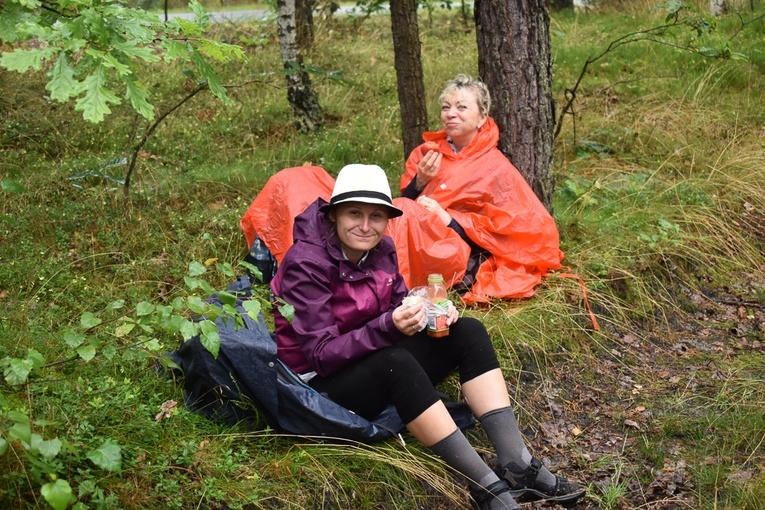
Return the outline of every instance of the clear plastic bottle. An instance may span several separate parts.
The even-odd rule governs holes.
[[[449,327],[446,323],[448,310],[448,295],[446,286],[442,275],[433,273],[428,276],[428,297],[431,304],[427,312],[428,316],[427,334],[432,337],[440,338],[449,334]]]

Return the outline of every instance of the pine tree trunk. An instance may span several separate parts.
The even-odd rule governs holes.
[[[295,0],[278,0],[278,13],[277,22],[280,47],[285,69],[289,71],[286,76],[288,87],[288,100],[293,111],[298,129],[305,132],[315,131],[321,127],[324,121],[323,112],[319,104],[317,95],[312,86],[309,75],[304,71],[296,24]]]
[[[411,151],[422,142],[422,133],[428,129],[427,108],[424,86],[417,15],[417,5],[416,0],[391,0],[390,5],[394,53],[394,63],[396,71],[402,128],[402,137],[404,148],[404,159],[408,156]]]
[[[554,105],[552,95],[552,71],[547,0],[475,0],[475,11],[479,73],[491,92],[493,102],[491,114],[500,129],[499,147],[522,174],[547,209],[552,213],[552,201],[555,183],[553,174],[554,126]]]

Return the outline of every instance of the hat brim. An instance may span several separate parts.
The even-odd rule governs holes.
[[[387,209],[389,214],[389,218],[394,218],[403,215],[403,211],[394,206],[386,200],[370,197],[351,196],[353,197],[342,198],[337,200],[334,199],[330,202],[320,207],[320,211],[325,212],[325,213],[335,206],[343,203],[356,202],[385,206]]]

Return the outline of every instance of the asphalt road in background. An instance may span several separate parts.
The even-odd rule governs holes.
[[[275,16],[275,12],[263,9],[254,9],[250,10],[239,10],[212,12],[207,12],[211,22],[218,23],[243,21],[260,19],[268,15]],[[170,19],[178,17],[186,19],[193,19],[195,15],[190,12],[186,13],[168,13],[168,18]],[[353,13],[356,8],[353,6],[341,6],[338,12],[345,14]],[[159,18],[164,20],[164,12],[158,13]]]

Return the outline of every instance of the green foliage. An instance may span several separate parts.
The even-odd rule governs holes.
[[[185,281],[190,294],[184,297],[177,296],[166,305],[141,301],[131,310],[125,311],[125,301],[120,299],[95,312],[85,311],[76,323],[60,332],[60,336],[72,354],[68,362],[78,358],[85,362],[92,362],[98,354],[108,360],[118,357],[122,360],[132,362],[145,359],[154,359],[168,368],[174,367],[174,363],[161,354],[167,351],[167,341],[178,336],[182,342],[198,335],[201,342],[216,358],[220,347],[220,339],[215,319],[230,320],[243,326],[243,320],[235,308],[238,296],[224,291],[217,293],[224,306],[220,307],[208,303],[201,298],[213,293],[213,287],[205,280],[198,278],[209,271],[203,263],[191,261]],[[57,458],[62,452],[62,441],[57,437],[47,440],[33,431],[31,421],[26,413],[15,410],[6,403],[0,411],[0,455],[6,454],[10,445],[17,441],[27,461],[38,470],[37,479],[47,476],[52,480],[40,487],[40,494],[54,508],[66,508],[77,499],[68,481],[61,477],[62,465]],[[3,357],[0,362],[7,384],[12,387],[29,383],[30,379],[56,364],[47,365],[42,355],[34,349],[29,349],[25,358]],[[105,438],[99,446],[86,451],[84,458],[92,462],[98,468],[118,474],[122,472],[123,454],[121,446],[112,438]],[[257,321],[261,308],[259,297],[244,300],[246,312]],[[235,276],[234,268],[229,264],[217,264],[218,271],[230,278]],[[100,408],[104,407],[98,396],[90,405]],[[67,452],[77,460],[78,455],[69,448]]]
[[[14,45],[13,49],[0,55],[0,67],[21,73],[45,71],[48,79],[46,86],[52,101],[63,102],[76,99],[76,108],[88,122],[99,123],[112,112],[111,106],[120,104],[126,98],[137,113],[151,121],[154,116],[154,107],[150,100],[151,95],[141,76],[149,64],[163,61],[167,64],[176,60],[192,65],[213,94],[227,104],[229,100],[225,89],[209,61],[222,62],[245,59],[240,47],[204,38],[209,21],[205,10],[197,0],[189,4],[196,17],[192,21],[176,17],[165,24],[155,15],[138,8],[126,7],[121,0],[58,2],[46,3],[46,9],[39,9],[40,2],[33,0],[11,0],[0,6],[0,16],[5,21],[0,28],[0,41]]]
[[[156,360],[196,333],[215,351],[215,331],[203,316],[214,311],[228,318],[235,296],[220,294],[225,307],[210,311],[203,299],[252,266],[236,263],[247,251],[238,221],[268,177],[281,168],[312,162],[333,173],[350,161],[376,162],[385,168],[395,191],[403,168],[399,115],[389,21],[373,15],[361,24],[340,16],[317,25],[315,49],[305,60],[329,119],[323,131],[306,136],[291,129],[275,28],[268,23],[209,25],[206,38],[242,47],[247,59],[213,63],[221,83],[248,83],[226,89],[230,105],[201,93],[159,126],[144,147],[130,200],[124,203],[119,191],[126,142],[144,133],[121,84],[109,120],[94,127],[75,110],[76,95],[67,104],[44,98],[53,61],[41,60],[41,72],[4,73],[0,93],[0,422],[0,507],[139,508],[362,508],[462,508],[466,497],[464,486],[410,437],[368,446],[278,435],[271,430],[244,432],[191,413],[184,407],[182,386],[169,375],[157,377]],[[762,266],[763,156],[763,25],[745,14],[718,20],[714,32],[681,32],[710,48],[718,35],[749,60],[716,59],[663,44],[634,44],[610,53],[589,69],[578,98],[576,124],[567,123],[556,140],[556,213],[567,267],[584,278],[588,299],[603,329],[593,332],[580,284],[572,278],[547,277],[534,298],[461,311],[485,322],[495,343],[520,421],[534,452],[541,452],[565,474],[590,485],[582,508],[635,508],[664,504],[704,509],[755,508],[762,499],[762,331],[755,326],[745,331],[738,323],[754,324],[765,290],[755,277]],[[586,58],[603,50],[629,27],[664,24],[666,9],[652,14],[563,13],[553,16],[555,96],[560,105]],[[477,73],[475,35],[455,13],[436,12],[421,33],[426,88],[432,129],[438,129],[438,91],[457,72]],[[176,63],[138,61],[136,70],[158,111],[176,102],[188,76],[191,88],[204,78],[191,62],[185,41],[167,41]],[[697,301],[708,290],[730,289],[754,305],[736,306]],[[272,322],[265,286],[243,308]],[[468,435],[484,454],[492,448],[478,426]],[[715,325],[709,313],[731,308],[729,322]],[[106,69],[111,84],[118,84],[119,60]],[[454,398],[461,397],[455,380],[440,388]],[[2,34],[16,31],[0,16]],[[355,86],[337,87],[332,75]],[[624,425],[634,418],[641,429]],[[30,39],[19,47],[35,49]]]
[[[20,359],[4,358],[0,359],[0,368],[3,368],[5,381],[10,385],[19,385],[24,383],[33,369],[38,369],[43,366],[45,362],[44,357],[40,353],[33,349],[28,349],[26,358]]]

